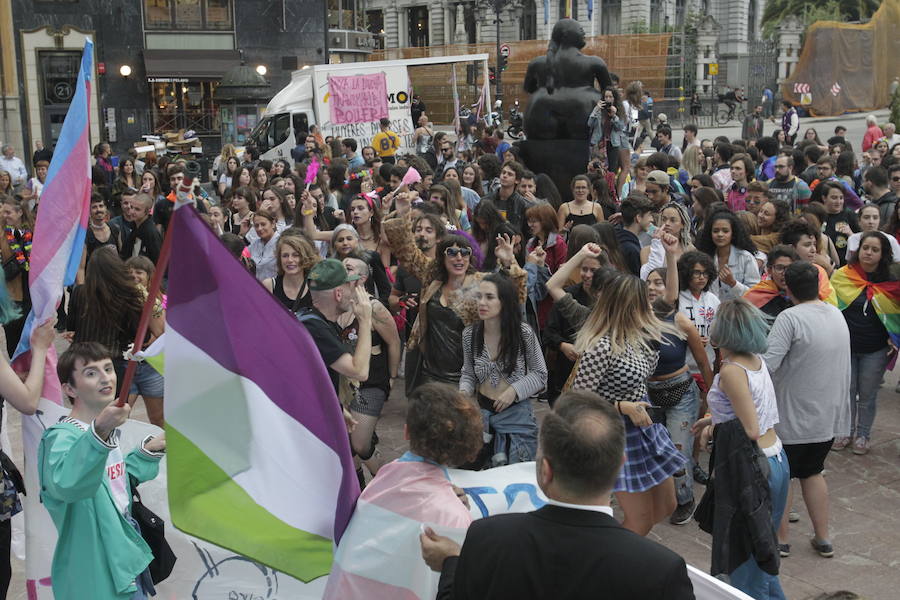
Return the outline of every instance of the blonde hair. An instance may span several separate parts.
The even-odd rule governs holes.
[[[596,344],[602,337],[608,337],[612,354],[622,354],[639,348],[648,351],[656,351],[656,345],[662,341],[663,334],[669,333],[683,337],[679,329],[658,319],[650,305],[645,282],[630,274],[620,273],[605,283],[600,291],[593,308],[583,325],[577,337],[575,345],[577,352],[584,353]]]
[[[684,153],[682,160],[682,166],[689,174],[692,177],[703,172],[700,164],[700,160],[702,153],[700,146],[692,144],[688,146]]]
[[[739,211],[735,214],[743,223],[749,235],[758,235],[760,234],[757,215],[751,212],[745,210],[743,211]]]

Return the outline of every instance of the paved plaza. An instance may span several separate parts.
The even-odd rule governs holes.
[[[791,539],[792,555],[782,561],[781,581],[789,600],[804,600],[816,598],[822,593],[849,590],[868,600],[892,600],[900,597],[900,395],[895,390],[900,372],[888,372],[878,400],[878,413],[873,432],[871,452],[865,456],[854,456],[849,449],[839,453],[831,453],[826,464],[831,503],[831,522],[835,556],[830,559],[820,558],[808,544],[813,530],[796,485],[794,507],[800,514],[800,521],[792,525]],[[691,564],[702,569],[708,569],[711,538],[693,523],[683,526],[672,526],[667,522],[655,527],[649,536],[679,553]],[[381,443],[379,447],[384,459],[392,460],[408,449],[402,435],[406,405],[401,380],[386,407],[378,428]],[[827,139],[838,122],[848,127],[848,137],[857,149],[864,130],[864,114],[815,120],[805,119],[801,121],[801,133],[809,126],[816,126],[821,138]],[[8,597],[12,600],[26,600],[23,562],[13,559],[13,582]],[[12,442],[14,462],[22,465],[21,434],[18,415],[13,410],[8,419],[8,430]],[[739,136],[739,127],[700,130],[700,138],[712,138],[718,135]],[[536,404],[535,413],[540,421],[548,409],[546,404]],[[147,420],[143,406],[140,402],[134,413],[135,418]],[[696,486],[695,494],[698,501],[702,494],[702,486]],[[61,352],[66,344],[59,338],[56,345]],[[681,140],[680,128],[676,128],[676,142]],[[887,111],[878,111],[879,120],[883,120]],[[766,126],[766,133],[775,126],[770,124]]]

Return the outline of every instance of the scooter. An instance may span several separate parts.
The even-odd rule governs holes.
[[[517,98],[514,103],[514,107],[510,109],[509,120],[509,126],[507,129],[507,133],[511,138],[520,139],[524,136],[523,125],[523,115],[519,110],[519,102]]]
[[[494,104],[493,110],[489,116],[490,122],[489,124],[499,128],[502,127],[502,100],[497,99]]]

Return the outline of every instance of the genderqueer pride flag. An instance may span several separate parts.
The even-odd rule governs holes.
[[[341,408],[320,355],[305,328],[236,261],[191,206],[186,206],[173,213],[172,261],[170,265],[165,352],[165,404],[168,457],[168,493],[172,523],[178,528],[306,582],[329,572],[334,548],[346,528],[359,492]]]

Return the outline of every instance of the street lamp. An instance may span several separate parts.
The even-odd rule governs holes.
[[[124,78],[128,78],[132,73],[132,69],[129,65],[125,64],[121,66],[120,67],[119,72],[122,77]]]
[[[267,72],[267,67],[264,65],[260,64],[255,69],[258,74],[262,76],[265,76]]]

